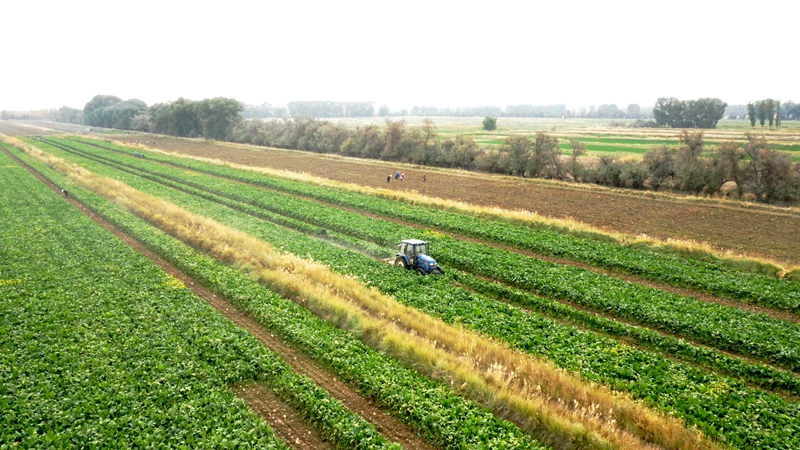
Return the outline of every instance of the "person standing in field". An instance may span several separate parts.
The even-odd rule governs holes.
[[[424,174],[423,177],[423,182],[426,182],[427,178],[427,174]]]
[[[387,176],[387,183],[390,183],[391,179],[391,175]]]

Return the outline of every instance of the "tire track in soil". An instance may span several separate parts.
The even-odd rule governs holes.
[[[312,450],[328,450],[334,448],[329,444],[321,440],[316,432],[300,419],[299,415],[288,405],[280,401],[274,393],[257,384],[239,385],[232,387],[232,391],[240,398],[247,402],[251,410],[257,413],[271,425],[279,438],[294,448]]]
[[[363,397],[348,386],[317,365],[309,358],[280,340],[248,315],[233,306],[224,299],[218,296],[112,224],[101,217],[86,205],[74,198],[67,197],[66,200],[93,220],[151,260],[166,272],[183,282],[185,286],[230,320],[248,331],[267,347],[282,357],[295,373],[307,376],[332,396],[339,400],[350,410],[374,425],[379,432],[390,441],[400,443],[404,449],[419,450],[432,450],[436,448],[419,438],[412,428],[379,408],[373,401]],[[306,432],[288,429],[289,424],[305,423],[297,413],[293,413],[293,418],[288,420],[289,413],[294,411],[290,407],[273,396],[271,398],[263,397],[256,391],[251,390],[243,399],[250,404],[252,400],[257,408],[250,407],[275,429],[277,434],[292,436],[308,435],[308,430],[320,442],[324,442],[315,430],[308,426]],[[7,155],[55,192],[61,195],[61,189],[48,179],[4,148],[0,146]],[[271,422],[270,410],[282,411],[287,417],[286,421]],[[292,442],[286,441],[293,448],[316,448],[299,446]],[[281,426],[285,429],[277,431]]]

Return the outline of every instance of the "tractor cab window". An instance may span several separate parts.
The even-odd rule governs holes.
[[[416,253],[418,254],[422,254],[429,255],[428,243],[424,243],[416,246]]]

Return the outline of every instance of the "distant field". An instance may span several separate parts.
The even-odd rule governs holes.
[[[469,135],[479,144],[491,147],[499,147],[507,136],[520,134],[533,135],[537,132],[543,131],[556,135],[560,140],[560,147],[565,150],[570,150],[569,139],[575,138],[587,145],[587,153],[596,155],[621,154],[621,156],[641,156],[654,145],[678,146],[680,130],[672,129],[632,128],[610,126],[611,120],[603,119],[552,119],[530,118],[498,118],[498,129],[492,132],[483,131],[481,117],[434,117],[430,118],[437,127],[440,139],[445,140],[458,135]],[[794,161],[800,161],[800,122],[796,121],[783,122],[780,130],[760,127],[751,128],[747,120],[722,120],[716,130],[704,130],[706,148],[710,150],[727,141],[745,142],[746,131],[765,136],[773,149],[788,152]],[[344,119],[336,121],[352,128],[371,124],[384,125],[386,118],[381,117]],[[420,126],[425,117],[394,117],[390,120],[404,120],[407,126]]]
[[[655,145],[679,146],[678,136],[682,130],[615,127],[609,126],[610,120],[586,119],[498,118],[498,130],[491,132],[483,130],[481,117],[435,117],[431,119],[437,127],[440,140],[445,140],[460,135],[468,135],[481,145],[497,149],[508,136],[521,134],[532,136],[537,132],[544,131],[557,136],[560,140],[559,147],[567,154],[570,149],[569,139],[575,138],[585,144],[588,155],[603,155],[618,154],[623,157],[640,157]],[[784,122],[780,130],[757,127],[752,129],[747,120],[725,120],[720,122],[716,130],[704,130],[706,155],[711,155],[711,151],[725,141],[745,142],[745,132],[751,131],[758,136],[765,136],[773,149],[789,153],[793,161],[800,162],[800,121]],[[40,121],[0,121],[0,132],[21,135],[51,134],[54,130],[81,133],[86,131],[87,126]],[[350,128],[372,124],[385,126],[386,117],[372,117],[333,120]],[[391,120],[402,120],[410,127],[421,125],[425,117],[392,117]],[[95,128],[94,134],[116,133],[120,131]]]

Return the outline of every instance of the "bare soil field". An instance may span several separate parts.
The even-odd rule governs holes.
[[[147,135],[140,138],[156,148],[247,165],[268,167],[306,173],[339,181],[402,190],[413,190],[425,195],[508,209],[521,209],[556,218],[572,218],[606,230],[636,235],[643,234],[664,239],[672,238],[710,243],[719,249],[769,258],[795,265],[800,264],[800,216],[793,212],[742,207],[733,202],[722,204],[699,203],[624,195],[600,190],[572,189],[568,186],[544,185],[526,180],[420,167],[373,160],[361,160],[306,152],[244,146],[187,139],[169,138]],[[405,173],[405,180],[387,182],[387,177],[398,171]],[[423,174],[427,174],[427,181],[423,182]]]

